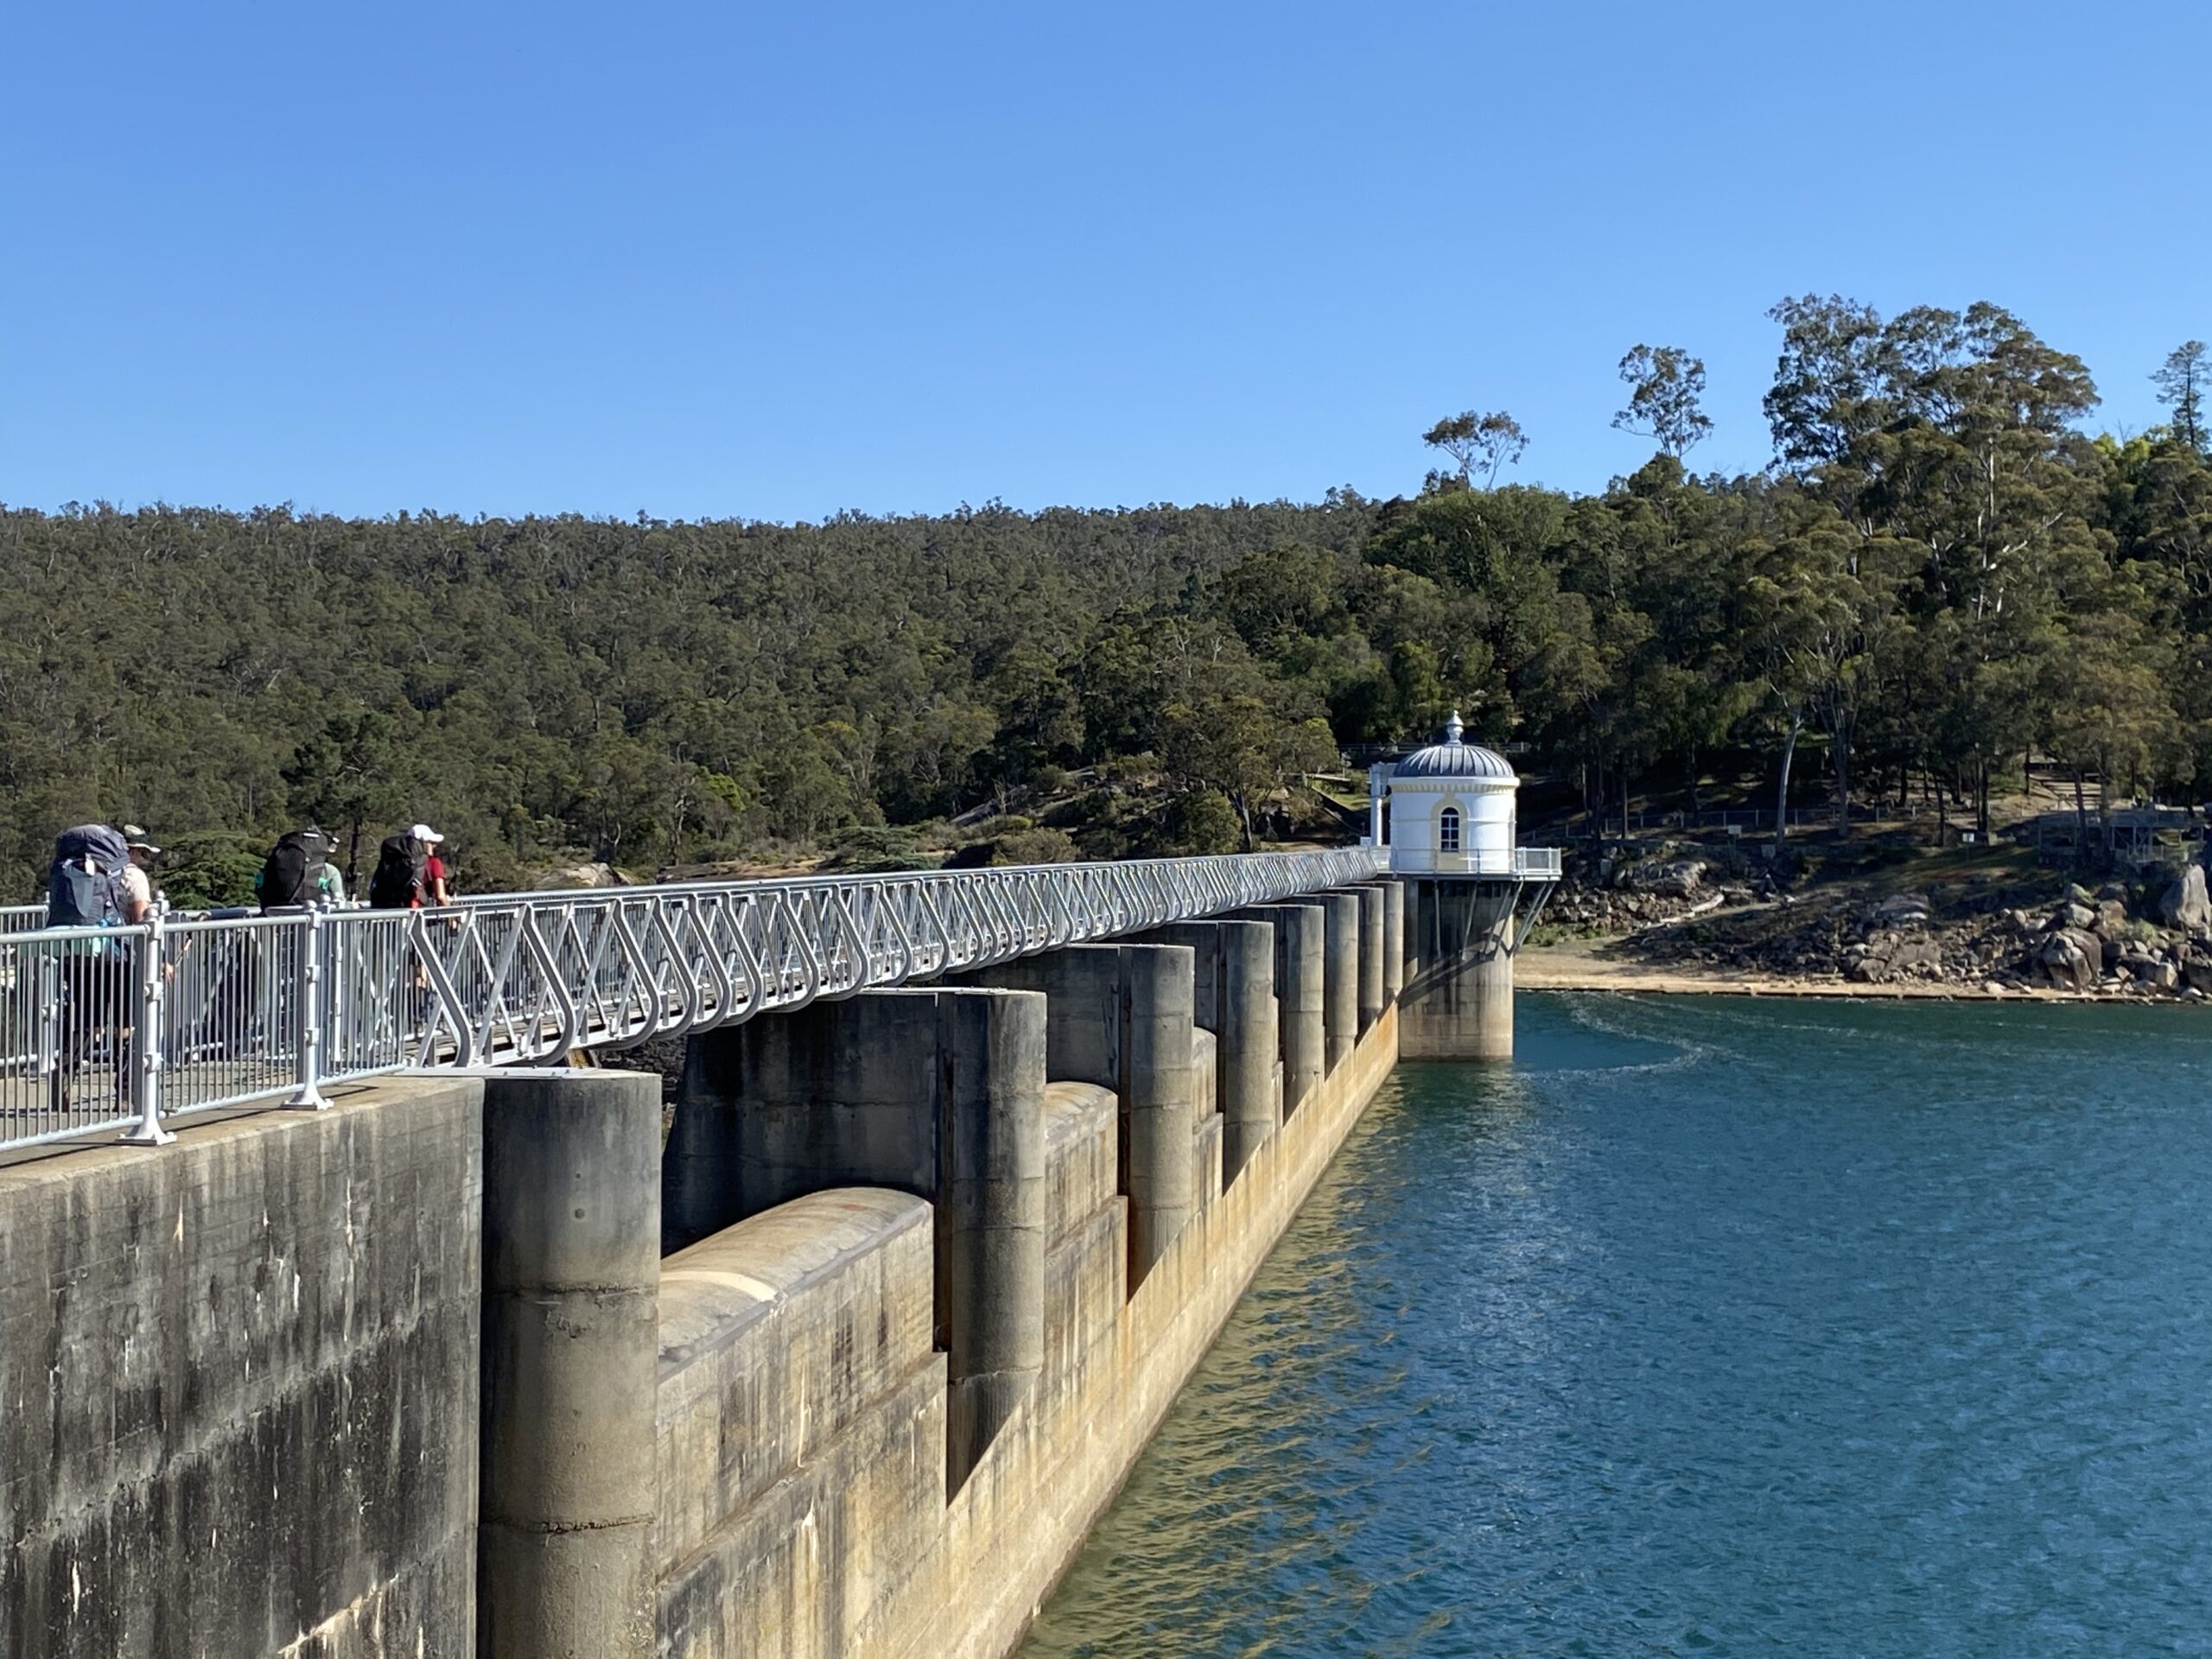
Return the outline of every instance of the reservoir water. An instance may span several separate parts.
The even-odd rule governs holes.
[[[2190,1009],[1523,996],[1512,1066],[1402,1066],[1285,1237],[1037,1624],[1023,1659],[1152,1659],[1184,1656],[2044,1656],[2212,1653],[2212,1019]]]

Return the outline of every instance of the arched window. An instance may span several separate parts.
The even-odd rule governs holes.
[[[1450,853],[1459,852],[1461,846],[1461,814],[1456,807],[1446,806],[1440,817],[1439,843],[1440,851]]]

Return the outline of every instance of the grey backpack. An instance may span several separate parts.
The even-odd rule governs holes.
[[[50,927],[115,925],[122,920],[123,874],[130,861],[124,835],[111,826],[85,823],[66,830],[56,839],[47,898],[47,925]]]

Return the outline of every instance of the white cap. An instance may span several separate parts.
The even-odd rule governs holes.
[[[410,838],[434,845],[442,842],[445,838],[425,823],[416,823],[411,826],[409,832]]]

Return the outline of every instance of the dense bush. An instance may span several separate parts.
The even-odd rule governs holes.
[[[1590,807],[1624,802],[1640,779],[1696,782],[1716,749],[1753,753],[1782,790],[1808,768],[1842,799],[1934,782],[1985,807],[1993,774],[2036,752],[2107,789],[2194,790],[2212,771],[2212,480],[2201,400],[2212,372],[2193,341],[2158,372],[2173,423],[2123,441],[2083,434],[2097,397],[2086,367],[1992,305],[1881,316],[1843,300],[1787,301],[1770,414],[1777,462],[1748,477],[1690,474],[1702,365],[1668,348],[1630,353],[1631,415],[1660,444],[1650,463],[1592,497],[1488,482],[1518,454],[1519,427],[1501,412],[1440,421],[1428,436],[1459,463],[1408,499],[1021,513],[995,505],[934,518],[839,517],[817,525],[400,516],[378,521],[181,508],[0,511],[0,893],[37,892],[56,830],[92,817],[144,823],[161,841],[226,830],[255,848],[303,821],[334,829],[357,881],[383,834],[419,818],[446,830],[456,878],[479,891],[585,857],[645,872],[738,849],[806,849],[838,832],[1024,805],[1090,766],[1100,785],[1173,794],[1173,811],[1105,814],[1077,825],[1091,851],[1197,850],[1250,842],[1286,781],[1332,764],[1332,745],[1417,734],[1458,706],[1478,736],[1526,740],[1564,764]],[[199,851],[181,878],[193,893],[235,894],[236,861]],[[927,849],[887,839],[848,858],[906,861]]]

